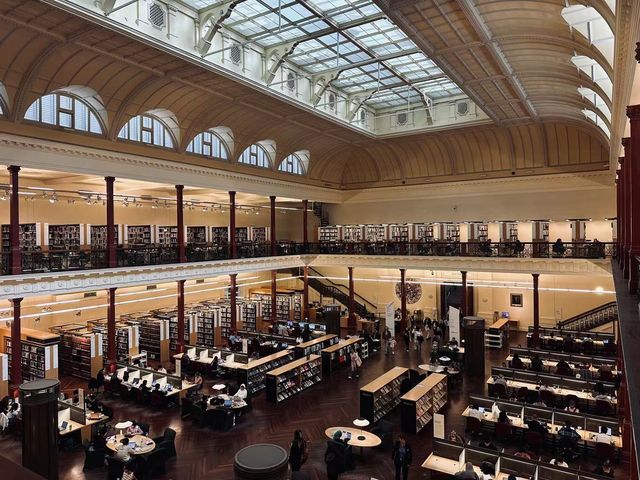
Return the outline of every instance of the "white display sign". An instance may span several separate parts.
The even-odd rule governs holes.
[[[243,338],[242,341],[242,352],[246,354],[248,353],[248,340],[245,338]]]
[[[385,324],[389,329],[393,338],[395,335],[395,320],[394,315],[395,311],[393,301],[385,305]]]
[[[433,437],[436,438],[444,439],[445,435],[445,431],[444,416],[443,414],[439,414],[435,413],[433,417]]]
[[[460,342],[461,338],[460,337],[460,310],[454,307],[449,306],[448,316],[449,322],[449,339],[455,338]]]

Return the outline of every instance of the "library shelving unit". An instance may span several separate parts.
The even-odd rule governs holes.
[[[148,359],[157,360],[164,362],[169,361],[169,321],[166,319],[162,319],[147,315],[138,317],[129,315],[125,316],[121,316],[120,320],[126,323],[135,322],[139,327],[139,345],[140,351],[146,352]]]
[[[294,290],[286,289],[276,289],[276,296],[277,321],[286,322],[290,320],[298,321],[302,320],[303,307],[302,302],[302,293]],[[271,288],[258,288],[250,291],[250,299],[261,304],[257,308],[257,316],[261,315],[264,320],[271,321]]]
[[[178,228],[177,226],[157,226],[156,243],[161,246],[177,246]]]
[[[125,236],[124,241],[129,245],[147,246],[155,243],[155,228],[151,225],[125,225],[124,230]]]
[[[485,347],[498,349],[502,349],[508,336],[509,330],[509,318],[501,318],[488,327],[484,334]]]
[[[384,225],[364,225],[364,240],[370,242],[382,242],[387,240],[388,236],[388,226]]]
[[[227,226],[212,226],[211,229],[211,242],[215,245],[224,245],[228,244],[229,240],[229,230]]]
[[[403,432],[411,434],[416,434],[426,426],[433,418],[434,414],[438,412],[447,402],[447,376],[443,374],[433,373],[419,383],[412,389],[401,397],[401,427]]]
[[[171,312],[152,312],[159,318],[167,318],[169,321],[169,345],[170,353],[174,353],[177,352],[178,346],[178,325],[177,310],[171,310]],[[185,311],[184,326],[184,345],[190,345],[195,344],[197,340],[197,328],[196,315],[189,311]]]
[[[440,240],[459,241],[460,237],[460,225],[456,223],[440,223],[438,226],[439,233],[438,238]]]
[[[468,224],[468,237],[469,241],[486,241],[488,238],[488,224],[480,222],[473,222]]]
[[[266,387],[266,376],[267,372],[271,371],[294,360],[294,355],[292,350],[283,350],[256,360],[250,361],[246,364],[240,365],[237,369],[239,383],[244,383],[250,396]]]
[[[414,224],[414,239],[420,241],[433,241],[434,237],[434,228],[433,224]]]
[[[127,359],[131,356],[139,354],[139,325],[130,321],[127,323],[120,321],[116,323],[116,359],[120,361]],[[108,346],[107,323],[106,319],[87,321],[87,325],[93,332],[102,334],[103,351],[108,353]]]
[[[220,311],[221,309],[216,306],[211,306],[207,307],[203,305],[196,313],[197,335],[196,345],[200,347],[212,348],[221,344],[221,315]]]
[[[90,247],[94,249],[107,249],[107,225],[96,225],[88,224],[87,227],[89,242]],[[114,236],[116,245],[118,245],[121,241],[122,236],[121,231],[121,225],[114,225]]]
[[[250,240],[255,243],[267,243],[270,238],[270,227],[254,226],[250,228]]]
[[[292,317],[293,321],[298,322],[304,320],[303,317],[304,308],[303,301],[303,294],[300,292],[295,292],[291,297],[291,307]]]
[[[310,354],[319,354],[324,349],[339,342],[339,337],[334,334],[327,334],[297,345],[294,348],[295,358],[301,358]]]
[[[249,227],[237,227],[235,228],[236,236],[236,242],[239,243],[244,243],[249,242],[250,237],[249,236]]]
[[[95,378],[98,372],[103,366],[103,341],[102,334],[89,331],[85,325],[75,324],[66,324],[51,328],[51,332],[60,335],[59,362],[62,375],[68,375],[86,379]]]
[[[338,226],[324,226],[318,228],[318,240],[321,242],[339,242],[342,238],[342,227]]]
[[[323,375],[331,375],[333,371],[350,364],[350,354],[352,349],[363,344],[362,338],[354,336],[350,338],[332,345],[321,350],[320,355],[321,354]]]
[[[411,240],[411,236],[412,230],[411,226],[407,224],[395,224],[390,226],[390,240],[397,242],[407,242]]]
[[[74,224],[52,225],[45,223],[45,237],[46,245],[52,250],[78,250],[84,243],[84,225],[80,224]]]
[[[267,373],[266,378],[267,400],[274,403],[279,403],[323,380],[322,379],[321,360],[319,355],[311,355],[286,364]]]
[[[393,410],[400,402],[400,385],[403,379],[409,377],[409,372],[408,368],[400,367],[394,367],[376,379],[360,389],[360,417],[368,419],[370,422],[375,423]]]
[[[41,245],[41,225],[38,223],[30,223],[26,224],[20,224],[19,235],[19,239],[20,249],[24,251],[32,251]],[[1,232],[2,250],[7,252],[10,248],[10,225],[5,224],[1,226]]]
[[[346,242],[361,242],[363,239],[363,235],[364,229],[362,225],[346,225],[342,227],[342,240]]]
[[[21,337],[22,373],[23,381],[28,381],[42,379],[58,379],[58,356],[60,336],[56,334],[23,328],[21,331]],[[11,363],[12,354],[11,339],[9,335],[8,329],[2,329],[5,335],[3,345],[4,351],[7,355],[9,364]]]
[[[207,226],[186,226],[186,243],[189,245],[203,245],[207,243],[208,236],[207,235]]]

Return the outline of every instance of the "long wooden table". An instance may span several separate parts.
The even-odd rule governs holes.
[[[542,361],[543,367],[547,368],[550,373],[552,368],[553,369],[557,368],[558,361],[553,360],[549,360],[543,359]],[[525,357],[518,355],[524,365],[529,369],[531,362],[531,357]],[[593,374],[598,373],[600,369],[590,366],[589,371]],[[570,367],[574,371],[578,369],[577,364],[567,362]],[[510,363],[514,356],[510,354],[505,361],[510,367]],[[614,377],[618,375],[619,373],[617,369],[612,369],[611,372]]]
[[[573,395],[577,398],[587,401],[595,401],[595,399],[590,392],[581,391],[563,388],[556,388],[552,387],[550,391],[556,395],[564,396],[569,395]],[[535,383],[526,382],[511,380],[506,380],[507,388],[516,390],[522,387],[525,387],[531,390],[536,390],[537,384]],[[608,397],[612,405],[617,405],[617,399],[614,397]],[[486,383],[489,385],[495,384],[493,377],[489,377]]]
[[[95,425],[109,420],[109,417],[101,413],[99,418],[91,419],[87,417],[84,424],[79,423],[73,420],[67,420],[68,426],[69,427],[62,431],[59,430],[59,435],[64,436],[80,431],[80,434],[82,443],[86,442],[90,442],[92,438],[92,427]],[[95,412],[90,412],[88,413],[92,414]]]

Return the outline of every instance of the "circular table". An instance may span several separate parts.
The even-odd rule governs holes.
[[[132,450],[130,452],[131,455],[141,455],[149,453],[155,449],[156,445],[154,441],[150,438],[142,435],[135,435],[129,438],[130,443],[135,441],[136,447]],[[114,439],[107,442],[106,446],[111,450],[115,452],[116,451],[121,439],[125,437],[125,436],[121,434],[117,434]]]
[[[284,480],[289,477],[288,452],[283,448],[277,445],[269,444],[255,444],[244,448],[236,453],[234,463],[235,479],[245,479]]]
[[[417,367],[420,369],[426,371],[430,373],[443,373],[445,367],[444,367],[440,365],[426,364],[422,364]]]
[[[211,389],[215,391],[219,394],[223,392],[226,388],[226,385],[224,384],[216,384],[212,386]]]
[[[343,434],[347,433],[351,433],[351,438],[346,444],[356,447],[367,448],[372,448],[380,445],[382,442],[381,438],[371,432],[367,432],[362,430],[349,427],[330,427],[325,430],[325,435],[329,438],[333,438],[333,434],[339,429]]]

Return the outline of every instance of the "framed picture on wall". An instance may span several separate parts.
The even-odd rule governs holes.
[[[523,295],[519,293],[511,293],[510,296],[510,305],[513,307],[522,307],[523,305]]]

